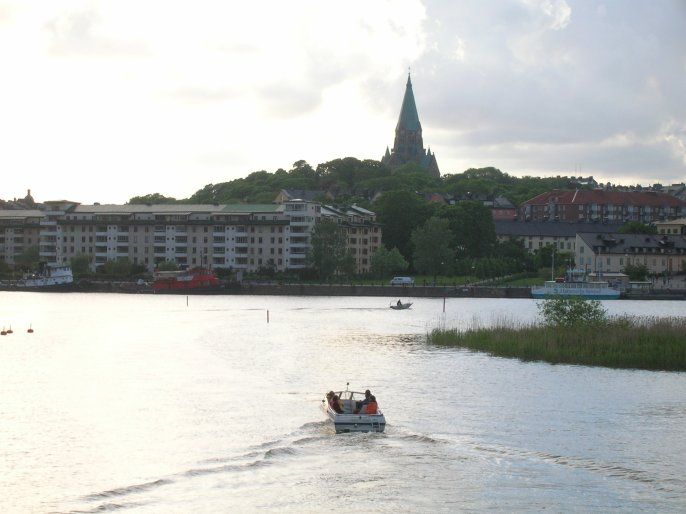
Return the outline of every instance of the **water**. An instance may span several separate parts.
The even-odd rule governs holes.
[[[368,512],[484,510],[531,511],[643,510],[676,511],[686,509],[686,374],[524,363],[460,350],[434,348],[425,342],[426,331],[439,324],[462,325],[499,319],[530,320],[538,315],[532,300],[448,299],[445,318],[441,317],[443,300],[417,299],[411,310],[391,311],[385,298],[235,297],[231,296],[189,297],[139,295],[0,293],[0,325],[11,325],[16,333],[0,338],[0,510],[4,512],[95,512],[118,510],[141,512],[218,512],[269,509],[303,512],[330,510]],[[324,391],[344,387],[348,380],[356,390],[372,389],[388,419],[386,434],[335,434],[318,408]],[[613,313],[684,315],[684,302],[607,302]],[[25,333],[31,322],[35,334]]]

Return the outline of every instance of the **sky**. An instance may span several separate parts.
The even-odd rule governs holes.
[[[207,184],[229,181],[259,170],[289,169],[300,158],[313,165],[346,156],[379,159],[392,143],[409,67],[426,146],[436,153],[441,173],[459,173],[471,167],[494,166],[512,175],[592,175],[599,181],[625,184],[686,181],[686,0],[453,0],[391,0],[332,2],[300,1],[180,1],[0,0],[0,199],[22,198],[30,187],[35,200],[67,199],[84,203],[123,203],[133,196],[155,192],[184,199]]]

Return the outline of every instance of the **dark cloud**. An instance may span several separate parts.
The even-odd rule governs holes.
[[[686,119],[686,37],[686,3],[680,0],[661,2],[659,8],[649,2],[617,0],[600,3],[570,0],[486,2],[477,1],[449,2],[427,0],[426,51],[413,65],[414,87],[427,143],[441,143],[471,149],[470,156],[486,149],[520,169],[532,168],[554,171],[566,163],[579,163],[601,175],[643,173],[645,177],[685,180],[686,156],[678,150],[686,139],[674,121]],[[628,134],[628,143],[612,146],[602,142]],[[398,99],[392,98],[392,108],[397,109]]]

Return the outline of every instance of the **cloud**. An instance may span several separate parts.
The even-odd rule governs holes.
[[[441,19],[441,24],[426,23],[426,38],[434,42],[413,65],[415,91],[424,129],[424,140],[436,150],[442,170],[456,172],[467,163],[462,157],[453,161],[454,147],[482,163],[496,155],[513,167],[505,170],[516,173],[534,169],[553,172],[582,161],[586,168],[609,176],[628,172],[675,178],[686,175],[683,158],[684,133],[669,120],[686,118],[684,59],[686,55],[686,41],[681,35],[686,28],[686,7],[677,1],[666,2],[659,11],[641,2],[607,1],[600,8],[582,1],[526,0],[501,3],[461,2],[459,7],[431,0],[426,3],[428,20]],[[456,33],[468,50],[462,59],[455,59]],[[606,143],[630,134],[622,146]]]
[[[643,176],[647,182],[686,176],[683,92],[686,88],[686,7],[681,0],[664,0],[659,7],[637,0],[605,0],[599,5],[580,0],[503,0],[498,2],[423,0],[356,0],[335,4],[305,0],[244,2],[238,13],[234,3],[199,0],[193,3],[159,2],[70,0],[31,2],[5,0],[0,7],[0,58],[3,63],[3,94],[0,98],[1,169],[12,171],[3,176],[3,187],[22,192],[28,176],[53,196],[116,202],[158,188],[163,176],[167,195],[185,197],[203,184],[238,178],[255,169],[277,169],[303,158],[314,164],[345,155],[377,159],[392,141],[409,65],[426,144],[436,151],[443,172],[458,172],[477,165],[495,165],[510,173],[570,173],[578,168],[601,177]],[[93,173],[118,177],[105,191],[94,191]]]
[[[86,55],[97,56],[116,56],[123,55],[127,56],[140,54],[145,52],[145,46],[139,42],[122,40],[105,36],[99,33],[101,18],[96,10],[90,8],[73,12],[63,13],[48,21],[45,28],[51,35],[51,53],[62,56]]]

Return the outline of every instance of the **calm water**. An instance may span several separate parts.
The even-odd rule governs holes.
[[[15,333],[0,339],[0,510],[4,512],[96,512],[119,509],[140,512],[204,512],[249,511],[265,508],[306,512],[327,510],[376,511],[534,510],[571,511],[642,510],[677,511],[686,509],[686,374],[620,370],[517,362],[459,350],[434,348],[425,342],[425,332],[438,324],[458,325],[501,318],[534,319],[537,313],[533,300],[448,299],[445,318],[441,319],[442,300],[417,299],[410,311],[391,311],[385,298],[228,297],[186,297],[137,295],[0,293],[0,325],[12,325]],[[345,386],[348,380],[354,389],[372,388],[389,422],[386,434],[335,435],[318,408],[324,391]],[[608,302],[611,312],[685,315],[684,302]],[[31,322],[36,333],[25,333]]]

